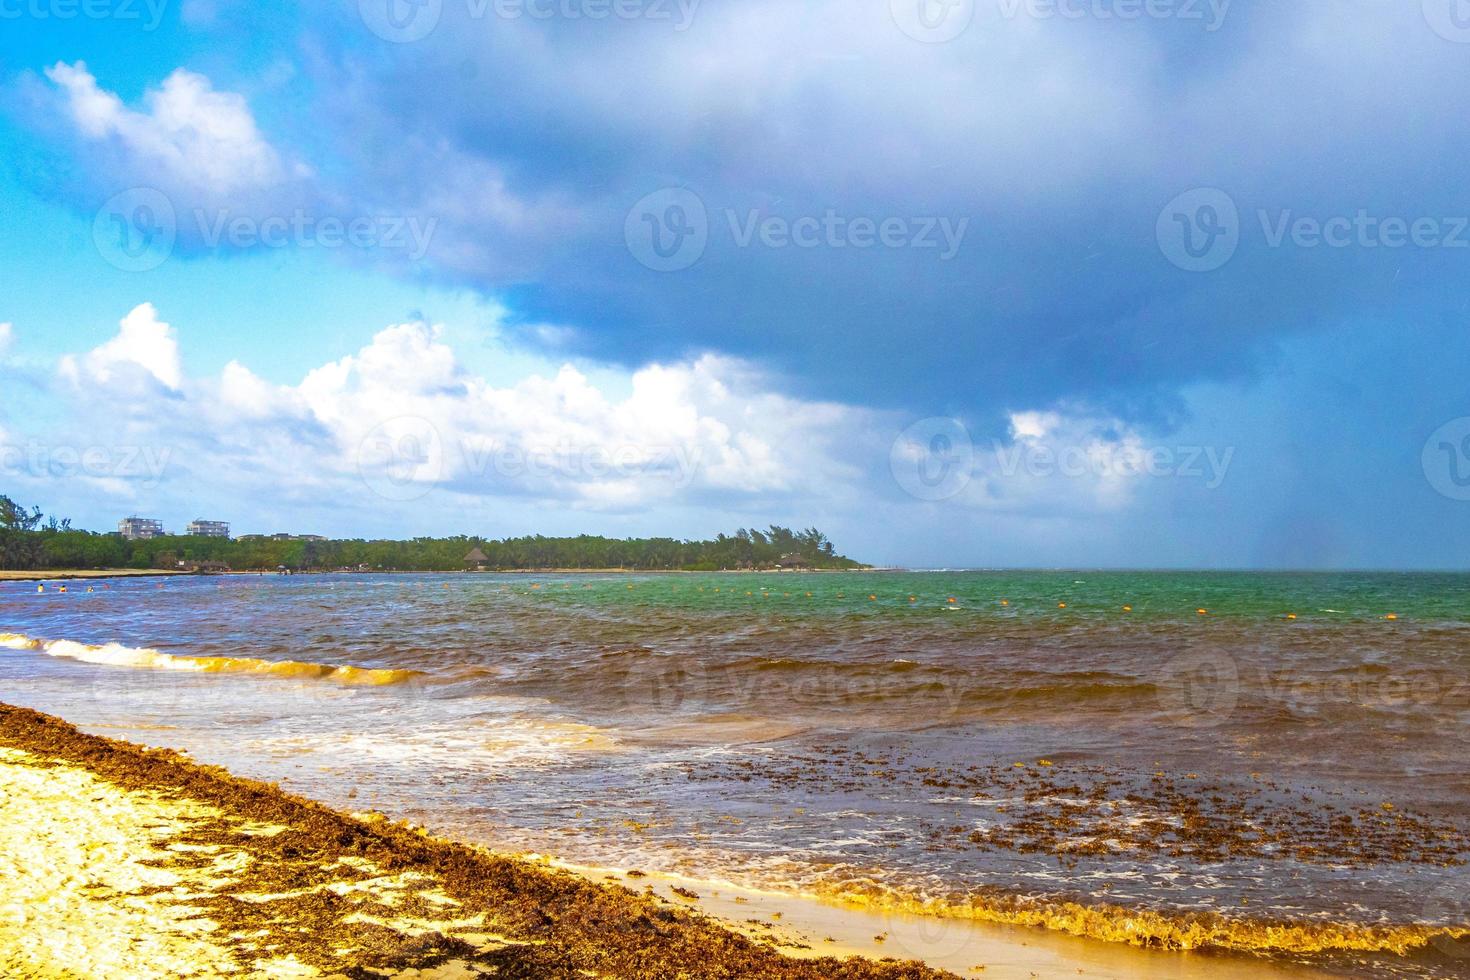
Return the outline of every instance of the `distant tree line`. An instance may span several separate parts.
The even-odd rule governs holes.
[[[773,525],[766,530],[746,529],[702,541],[667,538],[547,537],[538,535],[494,540],[470,536],[400,540],[275,540],[268,538],[232,539],[191,536],[167,536],[143,540],[126,540],[116,533],[97,533],[72,529],[68,521],[46,520],[37,508],[27,509],[0,495],[0,569],[176,568],[179,563],[218,562],[234,570],[273,570],[284,567],[293,571],[351,569],[414,571],[446,571],[466,568],[465,556],[478,547],[491,570],[623,568],[637,570],[712,570],[774,567],[780,562],[818,568],[858,568],[861,564],[836,553],[832,542],[815,527],[800,531]]]

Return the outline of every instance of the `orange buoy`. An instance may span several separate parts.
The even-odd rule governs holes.
[[[949,597],[947,600],[948,603],[953,604],[957,603],[957,597]]]
[[[1134,608],[1130,605],[1126,605],[1121,608],[1125,612],[1131,612]]]
[[[912,602],[916,602],[916,596],[911,595],[910,597],[909,595],[909,601]]]
[[[1208,615],[1208,610],[1203,608],[1196,609],[1197,615]]]
[[[876,595],[870,594],[868,597],[870,601],[876,601]]]
[[[1067,608],[1067,603],[1063,602],[1058,602],[1058,609],[1063,609]]]
[[[1010,602],[1006,599],[1001,599],[999,603],[1003,606],[1008,606]]]
[[[1295,620],[1298,616],[1294,613],[1288,613],[1285,618],[1289,620]]]
[[[1382,617],[1386,620],[1393,621],[1399,619],[1395,613],[1390,613]]]

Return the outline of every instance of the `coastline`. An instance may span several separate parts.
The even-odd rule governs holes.
[[[45,569],[41,570],[0,570],[0,581],[26,582],[31,581],[51,581],[91,579],[166,577],[188,576],[196,573],[170,570],[144,569],[72,569],[66,570]]]
[[[937,980],[953,976],[917,963],[851,958],[796,959],[656,895],[592,881],[563,870],[441,839],[378,815],[349,815],[169,752],[82,733],[62,720],[27,709],[0,705],[0,921],[0,967],[8,977],[102,977],[132,975],[290,977],[407,976],[453,980],[489,974],[548,978],[761,976],[791,980]]]
[[[126,964],[88,960],[95,950],[131,949],[173,964],[170,976],[359,976],[364,968],[385,976],[472,977],[489,970],[524,976],[719,976],[893,978],[1076,976],[1162,978],[1318,977],[1322,973],[1248,958],[1140,950],[1031,928],[962,922],[833,905],[813,897],[756,891],[727,883],[578,865],[534,855],[511,856],[441,839],[377,814],[346,814],[171,752],[83,733],[52,715],[0,705],[0,883],[0,965],[8,977],[52,976],[40,958],[71,955],[71,976],[125,975]],[[28,887],[48,895],[40,914]]]
[[[1075,936],[1051,929],[991,923],[853,905],[822,896],[769,891],[742,886],[728,881],[694,878],[681,875],[586,866],[553,859],[541,859],[552,866],[588,877],[646,890],[716,918],[741,934],[773,942],[784,952],[794,957],[845,956],[916,958],[928,966],[966,976],[1020,980],[1062,976],[1132,980],[1326,980],[1332,975],[1309,967],[1212,951],[1157,950]]]
[[[542,568],[422,570],[402,569],[377,569],[366,571],[327,568],[290,572],[294,576],[421,575],[519,575],[523,576],[552,575],[620,575],[665,576],[711,574],[736,574],[793,575],[898,571],[904,569],[872,568],[843,569],[823,568],[793,569],[724,569],[716,571],[697,571],[686,569],[637,569],[622,567],[600,568]],[[180,571],[169,569],[72,569],[0,570],[0,582],[28,582],[123,578],[235,576],[252,577],[276,575],[279,571],[271,569],[234,569],[214,572]]]

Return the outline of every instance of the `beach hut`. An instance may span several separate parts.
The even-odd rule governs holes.
[[[468,570],[484,571],[490,561],[480,548],[475,547],[464,557],[464,562]]]

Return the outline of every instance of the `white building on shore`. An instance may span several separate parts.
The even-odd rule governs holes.
[[[165,532],[161,521],[153,519],[132,516],[119,521],[118,532],[123,538],[129,540],[144,540],[164,536]]]
[[[186,534],[192,536],[200,536],[226,538],[230,538],[230,524],[226,522],[197,519],[188,524]]]

